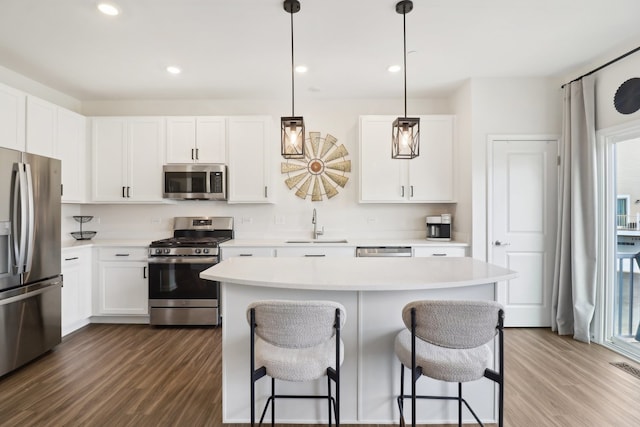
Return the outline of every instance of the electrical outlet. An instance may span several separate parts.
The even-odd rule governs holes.
[[[285,223],[285,217],[281,215],[276,215],[274,221],[276,225],[284,225]]]

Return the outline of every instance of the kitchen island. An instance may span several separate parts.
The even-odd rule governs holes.
[[[400,311],[407,302],[420,299],[462,299],[495,300],[495,282],[516,278],[517,274],[513,271],[470,258],[259,258],[239,257],[226,260],[201,273],[202,278],[222,282],[221,302],[223,321],[222,393],[223,423],[249,422],[249,326],[246,319],[246,307],[253,301],[265,299],[322,299],[340,302],[346,309],[346,323],[341,335],[345,344],[345,359],[341,372],[341,423],[397,423],[398,413],[395,398],[399,392],[400,365],[394,354],[394,337],[403,327]],[[277,417],[280,422],[299,423],[325,423],[327,414],[325,401],[285,400],[278,402]],[[496,391],[492,382],[482,380],[465,386],[466,398],[482,419],[490,422],[496,419]],[[421,403],[418,413],[420,422],[447,422],[457,419],[457,404],[443,401],[431,401]],[[324,394],[326,389],[326,380],[321,379],[312,383],[296,383],[276,382],[277,393]],[[455,393],[456,386],[427,380],[418,381],[418,393],[432,394]],[[257,403],[262,406],[269,392],[269,380],[257,382]]]

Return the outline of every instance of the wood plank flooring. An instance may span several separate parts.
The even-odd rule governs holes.
[[[221,426],[220,329],[194,328],[154,328],[142,325],[103,325],[93,324],[67,337],[56,349],[25,367],[0,379],[0,426]],[[506,357],[505,420],[507,426],[564,427],[623,427],[640,425],[640,380],[609,363],[621,361],[636,367],[640,366],[598,345],[589,345],[556,335],[545,329],[507,329],[506,334]],[[238,423],[226,427],[240,427]]]

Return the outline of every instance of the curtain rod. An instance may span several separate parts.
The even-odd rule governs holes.
[[[582,79],[583,78],[601,70],[616,62],[617,62],[638,51],[640,51],[640,47],[638,47],[596,68],[569,82],[562,85],[561,88],[563,88],[567,85]]]

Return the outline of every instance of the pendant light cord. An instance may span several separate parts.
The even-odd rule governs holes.
[[[292,117],[295,116],[295,109],[294,104],[295,106],[294,95],[295,91],[294,82],[294,41],[293,18],[293,8],[290,13],[291,25],[291,72],[292,80],[291,84],[292,90]]]
[[[404,64],[403,66],[404,72],[404,117],[407,118],[407,83],[406,50],[406,12],[407,14],[406,7],[403,11],[403,43],[404,51],[403,49],[404,59]]]

